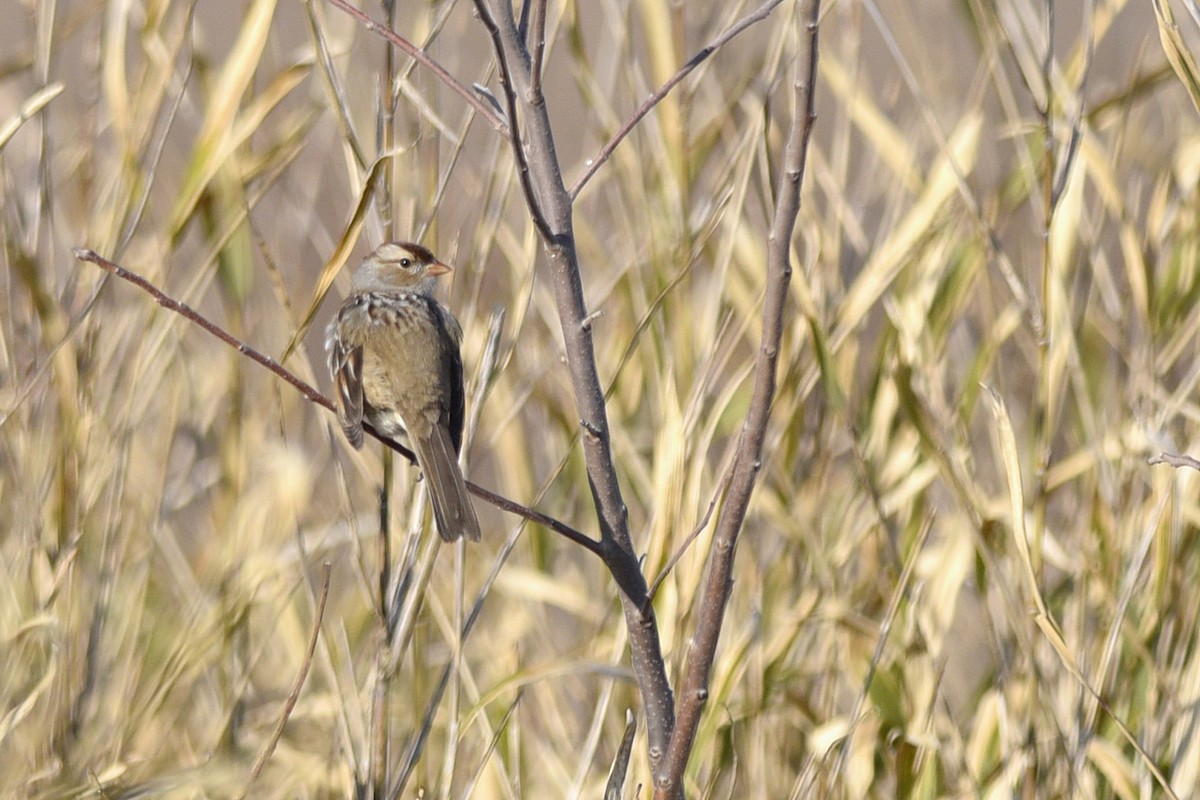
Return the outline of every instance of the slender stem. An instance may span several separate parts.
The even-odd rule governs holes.
[[[764,19],[780,4],[781,0],[767,0],[762,6],[738,20],[713,41],[695,54],[669,79],[657,90],[645,99],[631,116],[593,158],[588,160],[586,169],[569,190],[570,199],[576,198],[584,186],[610,157],[617,147],[632,131],[643,118],[656,106],[691,72],[725,44],[752,25]]]
[[[382,465],[383,477],[379,497],[379,553],[378,606],[386,645],[390,647],[393,630],[391,623],[392,611],[390,604],[391,565],[392,561],[390,542],[390,505],[391,490],[394,474],[394,453],[385,448],[383,452]]]
[[[379,153],[390,153],[395,151],[395,112],[397,103],[395,83],[395,65],[396,55],[395,48],[385,47],[383,57],[383,62],[379,76],[377,130]],[[395,224],[395,207],[393,195],[393,188],[400,169],[399,159],[391,159],[388,170],[393,179],[379,181],[377,187],[379,208],[384,210],[382,223],[384,240],[393,239]],[[388,30],[395,30],[396,5],[394,0],[384,0],[384,9],[386,13]],[[384,492],[381,496],[381,502],[385,499],[391,485],[385,482]]]
[[[423,66],[432,71],[436,77],[458,94],[499,132],[506,132],[507,127],[502,119],[491,107],[478,97],[472,89],[458,80],[417,46],[397,34],[387,25],[374,19],[351,5],[345,0],[327,0],[333,5],[360,22],[369,30],[378,34],[406,53]]]
[[[271,735],[253,765],[246,785],[238,796],[238,800],[244,800],[250,787],[255,783],[277,746],[287,722],[294,709],[311,667],[329,594],[331,578],[331,564],[327,561],[323,566],[321,588],[319,594],[308,645],[305,655],[282,710]]]
[[[808,58],[801,77],[794,85],[795,105],[778,187],[775,212],[768,241],[767,276],[760,346],[757,353],[750,409],[740,435],[727,500],[717,520],[711,558],[697,610],[697,621],[680,688],[676,723],[661,770],[654,775],[655,799],[664,800],[682,798],[682,779],[708,695],[712,667],[732,585],[732,572],[736,549],[761,464],[764,443],[775,391],[788,288],[791,276],[790,247],[798,213],[809,141],[815,120],[815,81],[817,77],[819,0],[810,0],[807,24]]]
[[[531,31],[529,35],[532,48],[531,69],[531,83],[530,87],[531,101],[536,104],[542,103],[542,73],[544,64],[545,44],[546,0],[535,0],[532,6],[532,14]]]
[[[513,78],[509,55],[503,48],[501,30],[492,16],[479,3],[481,19],[491,35],[496,50],[500,68],[498,78],[506,101],[509,124],[509,137],[522,189],[527,199],[527,205],[533,222],[543,240],[548,243],[556,237],[545,215],[545,211],[532,182],[530,167],[521,132],[518,98],[512,84]],[[524,62],[528,54],[519,46],[520,36],[516,35],[518,53]],[[553,152],[553,140],[549,139],[552,156]],[[567,224],[570,225],[569,208],[567,214]],[[555,171],[558,163],[555,158]]]

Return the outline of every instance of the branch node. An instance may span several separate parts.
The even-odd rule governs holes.
[[[601,431],[599,427],[581,418],[579,422],[586,435],[591,441],[596,442],[600,441],[602,438]]]
[[[481,97],[492,109],[500,120],[507,126],[509,123],[507,114],[500,104],[499,100],[495,96],[487,87],[475,81],[471,86],[475,93]]]
[[[580,326],[582,330],[591,332],[592,327],[592,323],[597,319],[605,315],[604,309],[598,309],[589,314],[581,321]]]
[[[652,594],[647,593],[639,607],[639,621],[641,625],[646,626],[651,624],[653,607],[652,609],[653,598]]]

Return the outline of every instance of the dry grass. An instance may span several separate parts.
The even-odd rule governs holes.
[[[1198,26],[1182,13],[1167,62],[1153,7],[1120,2],[1055,9],[1053,61],[1044,58],[1050,24],[1041,3],[1008,0],[918,10],[919,3],[831,4],[824,18],[817,128],[798,228],[792,311],[767,458],[738,555],[735,589],[687,784],[694,797],[1161,797],[1156,770],[1182,798],[1200,786],[1200,520],[1194,473],[1146,463],[1159,450],[1197,453],[1200,314],[1196,113],[1184,85]],[[330,303],[303,327],[323,266],[347,235],[372,162],[393,151],[356,255],[387,235],[416,236],[461,267],[445,297],[463,322],[477,423],[470,449],[470,477],[587,531],[594,526],[550,287],[505,144],[454,93],[399,55],[394,141],[380,144],[375,100],[385,59],[381,41],[323,3],[8,3],[0,11],[0,183],[4,252],[0,361],[0,794],[22,797],[347,797],[365,780],[381,654],[375,613],[378,448],[350,453],[328,415],[183,320],[70,254],[80,244],[121,262],[272,355],[302,333],[288,368],[327,387],[319,338]],[[635,540],[652,579],[713,502],[748,400],[748,360],[757,344],[765,243],[799,37],[795,5],[788,3],[704,64],[641,124],[581,193],[576,221],[612,428]],[[395,572],[405,604],[390,686],[389,759],[397,776],[420,730],[430,733],[401,797],[599,797],[630,708],[639,710],[615,588],[594,558],[563,540],[481,506],[486,541],[465,551],[437,547],[411,468],[397,468]],[[550,5],[546,83],[568,185],[643,97],[750,6],[604,2]],[[467,3],[401,4],[397,28],[465,83],[494,80],[485,37]],[[710,529],[664,580],[655,603],[673,681],[685,655]],[[306,657],[323,561],[332,562],[331,591],[311,672],[277,748],[253,786],[248,777]],[[496,308],[506,309],[493,373],[479,368]],[[626,797],[648,780],[644,738],[638,738]],[[445,665],[460,657],[447,691],[430,711]],[[464,641],[457,633],[477,601],[481,615]]]

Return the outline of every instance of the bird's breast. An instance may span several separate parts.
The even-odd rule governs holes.
[[[410,431],[422,436],[439,419],[446,401],[447,387],[443,385],[443,333],[437,322],[435,301],[422,295],[406,293],[370,293],[364,296],[362,308],[368,330],[363,340],[363,389],[369,417],[398,415]]]

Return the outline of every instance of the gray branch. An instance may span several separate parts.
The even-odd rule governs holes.
[[[801,78],[794,84],[795,104],[779,183],[774,217],[768,241],[767,276],[760,347],[757,351],[751,405],[740,435],[727,500],[717,521],[710,561],[697,612],[697,624],[688,653],[679,695],[678,719],[670,740],[667,756],[655,776],[655,798],[666,800],[682,797],[682,779],[694,742],[695,734],[708,697],[711,670],[732,585],[731,575],[737,546],[761,464],[764,441],[774,396],[788,287],[791,278],[790,245],[800,206],[800,191],[805,170],[808,145],[815,119],[814,88],[817,73],[819,0],[811,0],[807,22],[808,56]]]
[[[573,202],[563,183],[546,105],[531,67],[533,62],[508,0],[475,0],[476,8],[493,41],[500,69],[500,82],[508,108],[510,141],[528,207],[546,250],[582,434],[581,439],[587,473],[601,531],[600,555],[618,585],[629,634],[632,664],[646,711],[651,769],[658,769],[674,724],[674,700],[666,674],[658,628],[652,606],[645,601],[649,592],[629,535],[627,515],[610,446],[609,423],[597,367],[572,222]]]

